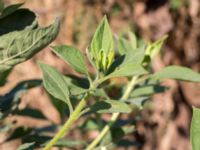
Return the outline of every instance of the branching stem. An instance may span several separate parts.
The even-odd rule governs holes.
[[[104,137],[108,132],[112,126],[116,121],[118,118],[120,114],[121,113],[114,113],[111,118],[110,123],[106,125],[97,137],[86,149],[87,150],[93,150]],[[131,80],[127,87],[126,91],[125,92],[121,98],[122,101],[127,99],[129,96],[132,90],[136,84],[137,82],[137,78],[139,77],[135,76],[131,78]]]

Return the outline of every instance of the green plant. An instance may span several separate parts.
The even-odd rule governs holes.
[[[35,54],[40,51],[50,43],[54,40],[58,33],[59,29],[59,22],[57,21],[53,24],[48,27],[42,28],[44,27],[39,27],[39,26],[36,19],[36,15],[31,11],[29,9],[21,8],[22,4],[16,4],[8,6],[4,8],[3,1],[1,0],[0,5],[0,41],[0,72],[1,84],[3,85],[4,82],[6,77],[12,68],[14,66],[20,63],[25,61],[30,58]]]
[[[46,90],[55,98],[65,103],[69,109],[69,118],[63,126],[50,142],[46,144],[44,149],[47,150],[53,146],[58,144],[60,139],[69,132],[70,127],[74,124],[74,122],[84,115],[95,114],[99,123],[99,127],[96,123],[97,128],[99,128],[100,134],[85,148],[89,150],[97,149],[103,147],[107,148],[116,146],[123,136],[134,131],[135,131],[134,121],[128,120],[126,125],[119,125],[118,118],[121,113],[130,113],[134,110],[142,111],[146,100],[149,100],[149,96],[156,93],[165,91],[167,89],[159,84],[164,79],[171,79],[195,82],[200,82],[200,74],[197,73],[188,68],[177,66],[168,66],[155,73],[151,70],[151,61],[159,52],[166,38],[166,36],[155,42],[147,44],[138,41],[136,37],[133,33],[129,32],[129,40],[123,37],[119,37],[116,44],[114,43],[112,34],[106,17],[105,16],[96,31],[90,44],[86,52],[87,58],[95,70],[95,74],[92,74],[89,70],[84,55],[77,49],[71,46],[63,45],[51,47],[54,53],[66,62],[82,76],[78,76],[64,75],[60,73],[54,68],[46,64],[40,63],[40,66],[43,73],[43,83]],[[112,78],[125,78],[129,81],[118,88],[119,94],[112,96],[109,95],[109,89],[113,87]],[[110,121],[105,124],[101,119],[101,113],[113,113]],[[118,53],[115,49],[117,44],[118,49]],[[92,120],[86,120],[86,123],[90,121],[92,124]],[[114,134],[114,130],[119,132]]]
[[[136,118],[140,117],[140,112],[145,109],[148,109],[147,105],[151,95],[167,90],[168,89],[160,84],[163,79],[171,79],[195,82],[200,82],[200,75],[188,68],[177,66],[168,66],[154,73],[151,68],[151,62],[159,52],[166,38],[166,36],[152,43],[146,44],[138,40],[134,34],[129,31],[128,38],[122,37],[118,37],[115,44],[106,16],[104,18],[93,37],[92,41],[86,52],[88,62],[93,66],[95,73],[91,73],[87,66],[87,62],[84,55],[77,49],[71,46],[64,45],[51,47],[54,52],[80,74],[79,76],[69,75],[63,75],[54,68],[48,65],[41,63],[40,64],[44,77],[43,84],[49,94],[51,100],[55,107],[59,111],[63,121],[65,120],[65,116],[69,116],[69,119],[64,123],[63,127],[53,124],[43,128],[28,128],[24,126],[14,127],[14,123],[7,124],[5,120],[11,115],[29,116],[33,118],[49,120],[38,110],[28,107],[20,110],[18,106],[21,100],[21,94],[32,88],[41,86],[42,81],[37,79],[23,81],[19,83],[5,95],[0,95],[0,132],[6,132],[11,133],[6,141],[21,138],[22,144],[17,150],[34,149],[44,147],[49,150],[52,146],[62,147],[79,148],[85,148],[89,150],[105,148],[110,149],[118,146],[118,144],[123,144],[122,140],[125,135],[132,133],[137,130],[135,126],[135,119],[127,119],[123,124],[119,117],[121,113],[129,114],[134,111],[137,112],[135,116]],[[6,85],[6,79],[14,66],[32,57],[55,39],[59,30],[59,22],[57,21],[48,27],[39,27],[36,16],[32,11],[24,8],[20,8],[23,4],[16,4],[5,7],[3,1],[0,0],[0,86]],[[84,117],[85,122],[81,125],[77,127],[82,134],[90,130],[99,130],[99,136],[89,143],[83,139],[78,140],[62,138],[68,133],[70,128],[79,117]],[[193,107],[193,115],[191,127],[191,137],[192,145],[194,150],[199,150],[200,144],[199,140],[200,136],[199,128],[200,124],[200,109]],[[120,83],[120,85],[113,82],[113,78],[125,78],[127,82]],[[112,114],[110,121],[104,121],[101,116],[106,113]],[[60,128],[58,133],[53,137],[46,133],[53,133]],[[113,90],[115,94],[110,94]]]
[[[199,128],[200,124],[200,109],[198,108],[193,107],[193,115],[191,125],[191,132],[190,130],[191,134],[191,141],[193,150],[199,150],[200,148],[200,142],[199,140],[200,136],[200,132]]]
[[[59,30],[59,21],[55,21],[55,23],[47,27],[41,27],[38,25],[36,16],[33,12],[28,9],[24,8],[20,8],[23,4],[17,4],[5,6],[2,0],[0,0],[0,87],[6,84],[6,80],[11,71],[14,66],[25,61],[29,59],[44,48],[54,40],[58,34]],[[8,141],[16,138],[17,137],[22,137],[30,133],[31,129],[26,129],[22,127],[16,128],[14,127],[14,123],[7,124],[5,121],[8,117],[13,115],[30,116],[36,118],[45,118],[43,114],[37,110],[31,109],[32,108],[19,109],[18,106],[21,100],[21,94],[34,87],[41,86],[42,80],[35,79],[23,81],[17,84],[14,88],[9,91],[4,95],[0,95],[0,132],[2,133],[6,132],[9,133],[13,133],[6,140]],[[27,146],[28,144],[24,145]],[[22,149],[23,147],[19,148]]]

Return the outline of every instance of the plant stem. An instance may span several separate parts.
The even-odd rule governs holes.
[[[97,137],[86,149],[87,150],[93,150],[103,138],[108,132],[117,119],[119,117],[120,113],[113,113],[112,117],[111,118],[110,123],[106,125]],[[132,78],[125,92],[121,98],[122,101],[127,99],[129,96],[132,90],[136,84],[137,82],[138,77],[136,76],[132,77]]]
[[[70,116],[73,112],[73,107],[71,103],[68,104],[69,110],[69,111]],[[69,103],[70,101],[70,99],[68,98]]]
[[[86,105],[86,101],[88,96],[85,96],[85,98],[83,98],[77,106],[73,113],[72,113],[70,117],[66,122],[59,132],[54,137],[45,147],[44,150],[50,150],[51,147],[61,138],[66,134],[69,132],[70,127],[79,117],[79,115],[81,111]]]

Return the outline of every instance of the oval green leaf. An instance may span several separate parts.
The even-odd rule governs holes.
[[[60,73],[54,68],[48,65],[40,63],[40,67],[43,73],[43,83],[46,90],[52,95],[56,98],[60,100],[61,100],[67,104],[68,104],[69,108],[72,109],[71,103],[69,99],[69,95],[70,93],[68,88],[68,84],[65,79],[63,75]]]
[[[166,35],[164,36],[153,43],[150,43],[147,48],[146,51],[146,55],[150,57],[152,59],[159,53],[162,47],[168,36]]]
[[[152,78],[157,79],[173,79],[186,81],[195,82],[200,82],[200,74],[188,68],[179,66],[169,66],[164,68],[152,75]]]
[[[35,29],[26,29],[21,31],[17,31],[13,32],[0,36],[0,69],[2,70],[6,70],[13,67],[13,66],[26,60],[30,58],[45,47],[55,39],[59,31],[59,23],[57,20],[56,22],[48,27],[43,28],[39,27]]]
[[[115,100],[106,100],[102,101],[96,102],[93,106],[92,105],[90,110],[93,112],[102,113],[118,113],[116,112],[123,113],[130,113],[132,109],[124,102],[119,101]]]
[[[136,64],[128,63],[129,64],[125,64],[116,68],[113,72],[108,75],[109,78],[114,77],[123,77],[128,76],[141,75],[149,73],[146,71],[148,70],[143,69],[145,68],[140,65]]]
[[[92,39],[92,41],[89,49],[90,51],[90,56],[94,62],[96,67],[101,70],[106,68],[108,64],[103,64],[105,63],[109,63],[106,61],[112,61],[110,60],[106,60],[107,58],[107,56],[110,59],[113,59],[108,56],[114,53],[114,43],[111,30],[109,26],[109,24],[106,16],[105,15],[102,21],[98,27]]]
[[[53,51],[61,58],[65,61],[69,63],[77,72],[85,74],[89,74],[88,73],[87,67],[85,62],[84,57],[81,52],[77,49],[71,46],[63,45],[59,46],[56,46],[52,47]]]
[[[166,87],[159,85],[146,85],[139,87],[133,90],[133,91],[130,96],[131,97],[136,97],[149,96],[154,94],[163,92],[167,90],[167,87]]]
[[[131,43],[129,41],[122,37],[119,37],[118,42],[118,49],[120,54],[123,55],[130,52],[133,52],[134,50],[132,47]]]

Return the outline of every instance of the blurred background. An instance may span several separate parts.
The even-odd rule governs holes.
[[[52,45],[61,44],[73,45],[81,49],[84,53],[98,24],[106,13],[108,17],[113,33],[118,34],[123,34],[130,30],[136,33],[138,37],[143,38],[147,41],[153,41],[168,33],[169,36],[162,50],[161,54],[154,60],[153,65],[154,70],[158,70],[164,66],[173,64],[186,66],[191,68],[196,71],[200,71],[200,0],[27,0],[23,6],[32,10],[38,14],[40,25],[47,25],[53,22],[57,18],[61,18],[62,24],[59,35]],[[163,84],[171,87],[168,91],[163,94],[158,94],[152,98],[156,108],[149,114],[143,114],[143,119],[137,124],[138,131],[134,138],[138,140],[142,143],[142,147],[138,148],[131,145],[125,149],[130,150],[191,150],[189,139],[189,135],[191,116],[191,105],[200,106],[200,84],[196,84],[184,82],[177,82],[170,80],[166,80]],[[42,78],[37,62],[39,60],[54,66],[64,73],[73,72],[64,62],[59,59],[51,52],[50,48],[45,49],[30,60],[15,67],[8,80],[8,84],[4,87],[0,89],[1,94],[5,93],[20,81],[28,79],[38,78]],[[21,108],[28,106],[39,109],[53,122],[59,124],[61,120],[59,115],[49,100],[46,94],[42,88],[36,88],[23,95],[23,102],[20,106]],[[23,124],[26,119],[26,126],[43,126],[51,123],[50,122],[18,117],[17,124]],[[9,143],[0,144],[0,149],[11,150],[18,146],[20,141],[12,141]],[[24,0],[5,0],[6,4],[24,2]],[[96,133],[91,133],[89,136],[93,137]],[[78,138],[82,135],[74,134]],[[3,141],[3,135],[0,140]]]

